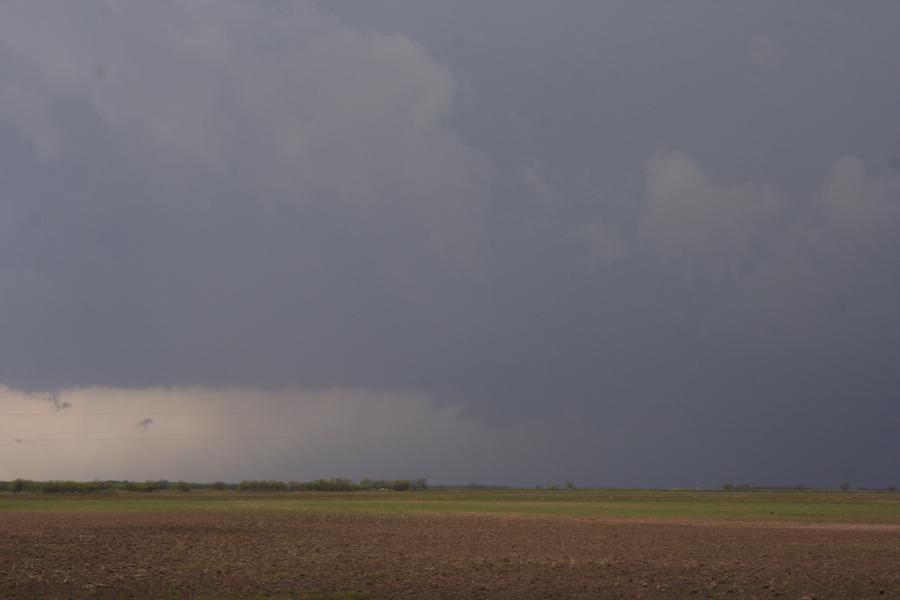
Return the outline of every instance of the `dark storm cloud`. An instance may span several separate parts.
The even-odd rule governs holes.
[[[410,391],[494,425],[535,421],[564,439],[554,457],[534,458],[535,472],[565,469],[574,480],[640,471],[642,484],[717,483],[703,476],[828,483],[849,460],[876,483],[896,472],[900,383],[900,173],[888,166],[897,148],[900,46],[888,23],[900,21],[896,7],[730,7],[709,3],[682,5],[387,0],[383,2],[275,3],[8,3],[0,7],[0,383],[31,391],[75,387],[335,388]]]

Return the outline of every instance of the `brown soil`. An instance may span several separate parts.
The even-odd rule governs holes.
[[[777,598],[900,598],[900,531],[893,527],[799,527],[728,523],[616,522],[545,517],[336,515],[256,513],[184,514],[102,514],[0,513],[0,598],[173,598],[360,593],[367,598]]]

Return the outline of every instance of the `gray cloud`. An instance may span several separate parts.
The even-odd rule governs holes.
[[[561,474],[576,481],[717,484],[724,479],[831,484],[842,465],[855,464],[861,481],[885,482],[896,473],[900,329],[898,173],[888,166],[896,148],[899,51],[893,26],[899,9],[826,3],[814,9],[762,3],[751,8],[581,3],[562,9],[545,3],[387,0],[374,3],[334,2],[2,3],[0,15],[0,383],[33,393],[59,390],[74,405],[131,393],[138,413],[162,404],[201,405],[209,395],[245,393],[256,402],[336,402],[341,437],[357,412],[389,422],[418,413],[430,432],[395,447],[378,437],[366,438],[395,475],[535,483]],[[273,452],[235,468],[233,473],[381,475],[354,471],[351,459],[294,464]],[[405,460],[443,429],[480,439],[468,455],[448,442],[419,462]],[[184,477],[228,477],[225,467],[201,458],[184,466]],[[23,425],[4,421],[4,436],[27,440]]]
[[[3,115],[22,137],[6,139],[14,161],[31,167],[10,194],[7,270],[13,293],[3,314],[27,341],[14,352],[22,361],[8,369],[5,380],[31,385],[105,382],[109,377],[126,384],[153,382],[159,378],[209,381],[248,360],[236,342],[286,359],[261,359],[277,370],[293,370],[277,364],[297,353],[340,353],[327,338],[348,339],[346,329],[380,327],[365,323],[382,311],[402,310],[424,269],[444,274],[476,272],[483,243],[481,213],[490,181],[490,161],[465,146],[442,122],[450,106],[453,80],[406,37],[353,32],[306,3],[286,8],[220,4],[213,13],[192,3],[153,7],[125,3],[104,19],[80,7],[67,8],[71,18],[57,19],[54,4],[5,5],[2,57],[11,65],[3,90],[23,88],[56,110],[32,124],[28,106],[6,103]],[[75,345],[110,362],[104,373],[77,363]],[[178,364],[195,361],[197,354],[210,355],[211,364],[181,376]],[[255,383],[270,380],[260,364],[246,367]],[[99,82],[92,75],[98,63],[109,73]],[[39,27],[47,38],[20,34]],[[44,319],[46,325],[31,333],[27,327]],[[275,384],[292,383],[277,374]]]
[[[163,152],[198,175],[227,180],[238,187],[235,201],[273,211],[273,201],[307,206],[323,202],[349,207],[360,220],[377,223],[383,211],[419,230],[425,247],[453,263],[470,263],[479,244],[479,215],[490,165],[440,125],[450,108],[454,80],[404,35],[357,34],[305,3],[280,8],[231,3],[178,3],[164,7],[123,3],[105,20],[84,8],[34,4],[7,7],[2,34],[7,57],[24,75],[4,87],[9,90],[4,112],[9,122],[22,130],[42,156],[84,151],[75,145],[84,141],[49,118],[32,117],[34,101],[16,101],[20,88],[46,102],[77,105],[92,112],[96,127],[110,137],[109,142],[136,153],[133,159],[152,159],[143,152]],[[204,199],[180,195],[175,202],[190,205]],[[45,37],[29,34],[40,26]]]
[[[836,162],[819,190],[781,235],[770,240],[768,255],[739,285],[733,301],[742,311],[740,317],[728,316],[727,320],[779,340],[797,338],[814,339],[826,334],[835,342],[872,344],[886,334],[891,337],[899,324],[897,306],[900,295],[890,276],[892,259],[900,250],[900,177],[888,171],[875,175],[867,175],[860,159],[844,156]]]
[[[677,152],[655,156],[647,165],[647,201],[640,218],[640,237],[647,243],[665,260],[682,260],[694,265],[707,266],[713,262],[713,268],[729,271],[737,269],[745,262],[759,256],[761,240],[769,237],[770,231],[788,205],[784,194],[771,186],[755,183],[732,186],[723,185],[708,178],[692,159]]]
[[[749,58],[752,64],[758,68],[763,69],[777,68],[781,64],[782,58],[781,53],[776,42],[769,37],[764,35],[757,35],[752,38],[749,47]]]

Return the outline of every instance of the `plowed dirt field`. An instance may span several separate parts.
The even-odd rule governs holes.
[[[213,513],[56,513],[24,512],[0,514],[0,598],[214,598],[301,597],[355,593],[364,598],[846,598],[900,598],[900,528],[896,525],[854,525],[775,523],[615,521],[566,517],[507,515],[414,515],[283,513],[262,511]]]

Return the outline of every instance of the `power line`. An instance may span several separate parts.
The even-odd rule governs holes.
[[[122,441],[218,441],[251,440],[290,439],[296,439],[300,436],[194,436],[190,437],[95,437],[73,438],[54,438],[50,437],[34,438],[0,438],[0,442],[19,443],[52,442]]]
[[[282,412],[251,410],[241,410],[229,411],[224,411],[102,411],[80,412],[0,412],[0,416],[47,416],[51,417],[60,416],[149,416],[163,415],[167,416],[176,415],[191,415],[195,416],[212,415],[259,414],[283,414]]]

